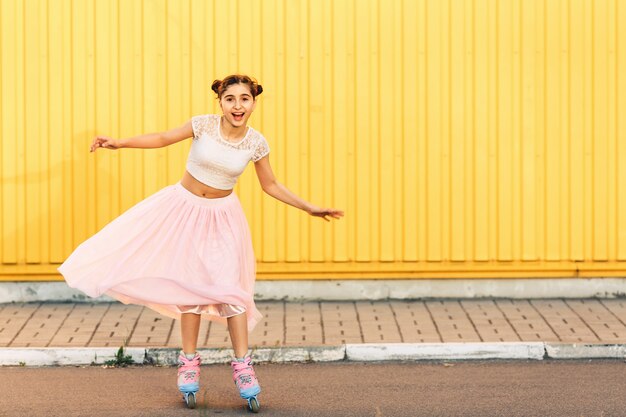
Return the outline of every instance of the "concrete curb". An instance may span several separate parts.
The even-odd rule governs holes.
[[[497,343],[429,343],[349,344],[333,346],[320,346],[266,347],[253,349],[253,355],[256,362],[282,363],[295,362],[370,361],[427,360],[514,359],[596,359],[601,358],[626,359],[626,344],[578,344],[535,342],[501,342]],[[86,348],[82,347],[68,348],[0,348],[0,366],[21,366],[103,365],[105,361],[113,359],[120,348]],[[130,355],[136,364],[155,365],[175,365],[180,348],[152,348],[130,347],[124,349],[124,355]],[[232,348],[198,348],[204,364],[228,363],[231,358]]]
[[[545,343],[546,355],[550,358],[559,359],[582,358],[617,358],[626,359],[626,344],[575,344],[553,343]]]
[[[346,345],[347,359],[357,361],[396,360],[460,359],[534,359],[541,360],[544,356],[544,344],[540,342],[502,342],[498,343],[400,343],[378,344],[358,344]]]
[[[118,349],[112,348],[0,348],[0,365],[14,365],[35,366],[58,365],[75,365],[90,364],[94,361],[101,362],[113,358]],[[132,354],[134,360],[137,356],[137,352],[132,352],[129,348],[127,354]]]
[[[107,361],[114,359],[120,347],[87,348],[83,347],[57,348],[51,347],[45,348],[0,348],[0,366],[49,366],[72,365],[102,365]],[[255,361],[260,362],[282,363],[289,362],[323,362],[344,360],[346,348],[343,344],[338,346],[331,346],[256,348],[252,350]],[[151,348],[130,347],[124,348],[123,356],[131,356],[135,364],[156,365],[176,365],[180,348]],[[197,350],[201,355],[203,364],[229,363],[232,357],[232,348],[198,348]]]

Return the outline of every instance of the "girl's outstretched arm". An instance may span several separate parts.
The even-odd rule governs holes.
[[[168,131],[145,134],[123,139],[115,139],[105,136],[97,136],[93,141],[90,147],[90,152],[95,152],[97,149],[102,148],[113,150],[123,148],[139,148],[144,149],[165,147],[193,136],[193,133],[191,121],[190,120],[182,125]]]
[[[327,216],[338,219],[344,215],[344,211],[336,209],[319,207],[304,200],[293,193],[286,187],[277,181],[270,166],[269,157],[268,155],[255,162],[255,167],[258,179],[264,192],[277,199],[285,203],[305,211],[312,216],[320,217],[327,221],[330,221]]]

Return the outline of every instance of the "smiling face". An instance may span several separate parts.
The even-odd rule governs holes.
[[[248,85],[239,83],[230,85],[224,92],[220,100],[220,106],[227,122],[228,122],[234,127],[240,127],[245,126],[250,116],[256,105],[256,101],[254,99],[248,86]]]

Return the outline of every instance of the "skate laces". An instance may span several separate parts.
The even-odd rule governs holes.
[[[196,354],[193,359],[188,359],[182,354],[180,354],[178,360],[178,365],[184,368],[186,368],[200,365],[201,359],[199,354]]]
[[[178,372],[179,377],[184,381],[195,381],[199,375],[200,357],[201,356],[197,355],[192,359],[186,359],[182,354],[179,358],[178,363],[179,367]]]
[[[196,371],[187,371],[183,373],[183,381],[194,381],[196,377]]]
[[[239,381],[240,385],[244,386],[245,385],[249,385],[253,383],[251,375],[247,374],[242,374],[244,375],[238,375],[237,377]]]
[[[238,386],[243,388],[244,387],[251,386],[255,385],[256,381],[256,377],[255,372],[252,366],[251,359],[250,357],[246,357],[244,362],[233,361],[231,364],[233,368],[233,378]]]

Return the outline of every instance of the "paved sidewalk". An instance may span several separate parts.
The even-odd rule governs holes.
[[[255,347],[335,346],[344,344],[393,343],[548,342],[599,344],[626,344],[626,299],[447,299],[443,300],[411,301],[303,302],[258,302],[257,306],[265,316],[250,335],[250,346]],[[0,347],[117,347],[124,345],[131,347],[181,347],[180,322],[161,315],[145,307],[118,303],[65,303],[38,302],[17,304],[0,304]],[[227,348],[231,346],[226,326],[202,320],[198,348]]]

